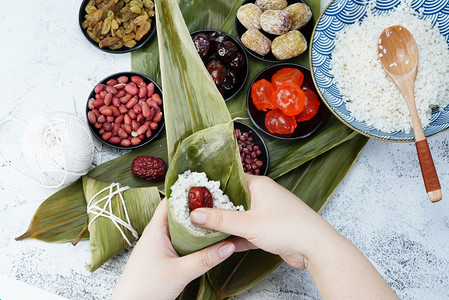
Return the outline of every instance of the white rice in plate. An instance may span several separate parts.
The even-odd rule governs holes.
[[[200,235],[205,235],[215,232],[212,230],[206,229],[192,223],[190,217],[190,212],[188,202],[188,194],[191,187],[205,186],[210,192],[213,199],[213,208],[237,210],[240,211],[244,211],[243,205],[235,206],[223,192],[220,188],[220,181],[209,181],[205,173],[201,172],[200,173],[187,170],[183,174],[179,174],[176,182],[171,186],[171,195],[168,202],[177,221],[187,228]]]
[[[335,46],[330,64],[331,72],[348,110],[357,120],[366,122],[370,126],[384,132],[404,131],[408,134],[412,127],[409,113],[404,99],[396,85],[387,74],[381,65],[378,55],[379,37],[384,28],[394,25],[401,25],[409,30],[417,41],[419,56],[418,71],[415,86],[415,94],[417,110],[423,127],[429,126],[432,110],[438,108],[442,110],[449,104],[449,81],[445,79],[449,71],[449,52],[447,43],[437,28],[431,26],[431,20],[419,19],[419,15],[406,2],[402,2],[397,9],[383,15],[375,15],[370,11],[365,19],[361,23],[357,22],[336,33]]]

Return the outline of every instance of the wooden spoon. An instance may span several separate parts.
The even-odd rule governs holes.
[[[415,137],[417,151],[426,190],[431,201],[436,202],[442,199],[442,194],[440,185],[429,147],[420,122],[415,102],[414,91],[414,85],[416,77],[418,61],[418,50],[415,40],[409,31],[402,26],[396,25],[384,29],[379,38],[378,49],[379,57],[382,65],[388,74],[397,85],[404,97],[411,117],[413,129]]]

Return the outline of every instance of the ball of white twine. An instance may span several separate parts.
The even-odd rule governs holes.
[[[37,177],[37,183],[44,187],[51,188],[55,188],[68,185],[87,173],[93,161],[94,147],[88,125],[75,115],[63,112],[53,112],[46,115],[37,117],[28,123],[23,138],[22,148],[25,159],[31,169]]]

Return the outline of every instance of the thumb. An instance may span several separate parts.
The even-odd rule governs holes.
[[[244,212],[224,209],[200,208],[191,212],[190,219],[191,217],[192,222],[202,227],[226,233],[233,235],[242,237],[247,238],[249,225],[249,217],[248,212]]]
[[[201,250],[193,253],[186,256],[181,257],[183,269],[188,273],[188,275],[192,280],[202,275],[209,270],[223,261],[234,253],[235,249],[235,246],[232,242],[226,241],[208,247]]]

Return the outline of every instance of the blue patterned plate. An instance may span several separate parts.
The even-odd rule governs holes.
[[[354,23],[365,16],[368,9],[369,0],[333,0],[323,12],[316,24],[312,37],[310,62],[313,80],[322,98],[331,111],[345,124],[356,131],[371,138],[388,141],[402,142],[413,141],[414,137],[413,132],[407,133],[401,131],[390,133],[383,132],[355,119],[346,108],[346,104],[344,102],[329,70],[330,62],[334,45],[335,34],[349,25]],[[412,2],[412,8],[416,10],[423,10],[423,17],[432,20],[432,24],[437,25],[449,45],[449,0],[416,0]],[[428,137],[441,133],[449,128],[449,105],[442,111],[437,110],[432,113],[430,125],[424,129],[424,133]],[[400,0],[377,0],[374,11],[379,13],[393,9],[400,4]]]

